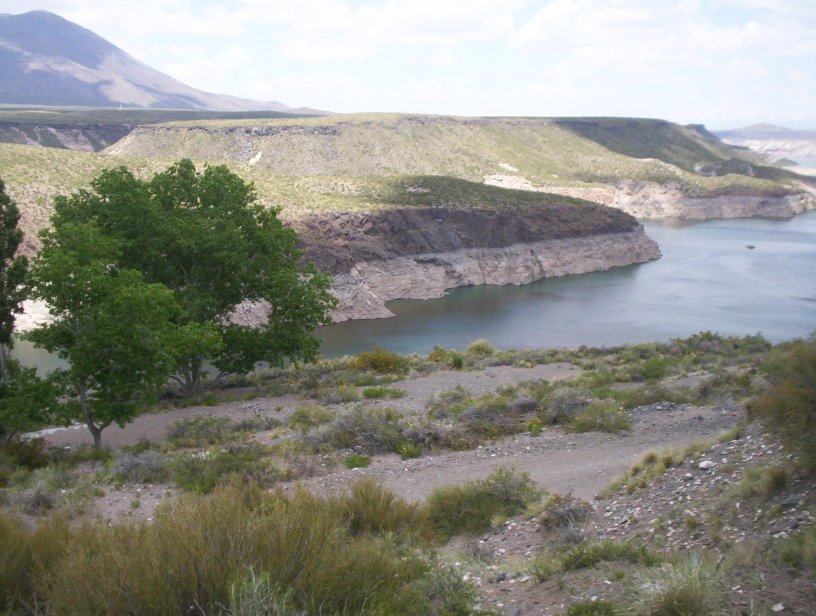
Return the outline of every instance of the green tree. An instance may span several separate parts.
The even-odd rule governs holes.
[[[23,286],[27,269],[27,257],[15,255],[24,236],[18,228],[20,214],[18,209],[5,191],[5,185],[0,178],[0,386],[6,380],[8,353],[11,347],[15,316],[20,310],[20,305],[24,297]]]
[[[36,345],[56,354],[68,363],[68,367],[52,373],[54,382],[59,385],[64,418],[84,421],[92,435],[95,447],[100,448],[102,431],[114,421],[121,426],[132,418],[141,406],[154,399],[158,388],[166,382],[176,363],[167,343],[175,332],[173,320],[180,312],[172,291],[161,285],[146,283],[139,271],[118,266],[122,248],[118,240],[103,235],[97,225],[92,222],[83,224],[65,223],[42,235],[43,248],[32,264],[30,278],[32,296],[49,304],[53,321],[25,335]]]
[[[276,210],[257,203],[254,188],[224,166],[207,166],[200,173],[190,160],[182,160],[145,182],[123,167],[104,171],[92,182],[92,189],[55,200],[55,226],[93,220],[105,236],[117,239],[121,247],[119,266],[142,271],[147,282],[160,283],[173,290],[181,307],[174,350],[178,368],[175,378],[190,396],[200,392],[203,362],[209,358],[222,374],[249,372],[258,361],[281,366],[285,360],[313,360],[320,345],[313,334],[314,328],[329,322],[329,310],[334,306],[329,277],[308,265],[301,267],[297,233],[281,224]],[[268,318],[262,326],[248,327],[233,323],[231,317],[242,302],[255,302],[268,308]]]

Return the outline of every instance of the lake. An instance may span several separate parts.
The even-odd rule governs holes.
[[[428,353],[434,345],[461,348],[482,337],[500,348],[577,347],[666,340],[705,330],[737,335],[761,333],[774,342],[808,335],[816,329],[816,211],[787,220],[747,219],[694,222],[645,222],[646,233],[659,243],[663,256],[658,261],[589,274],[547,279],[522,286],[484,286],[453,289],[443,298],[428,300],[398,300],[387,304],[396,317],[370,321],[349,321],[321,329],[322,352],[327,357],[359,352],[377,344],[400,353]]]
[[[324,357],[352,354],[378,345],[402,353],[427,353],[436,345],[461,349],[476,339],[485,338],[501,349],[519,348],[601,346],[650,341],[664,341],[706,330],[735,335],[762,333],[773,342],[810,335],[816,328],[816,211],[787,220],[757,219],[645,223],[646,232],[659,243],[663,256],[658,261],[589,274],[547,279],[524,286],[484,286],[453,289],[443,298],[428,300],[397,300],[387,305],[397,315],[393,318],[340,323],[319,329]],[[60,361],[24,342],[17,342],[14,355],[45,372]]]

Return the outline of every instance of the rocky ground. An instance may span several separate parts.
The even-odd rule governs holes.
[[[813,615],[816,604],[816,584],[810,575],[780,562],[776,554],[781,543],[795,533],[813,527],[816,508],[816,482],[795,472],[791,457],[756,424],[724,441],[690,448],[677,465],[651,481],[645,487],[629,492],[625,487],[588,499],[593,511],[587,522],[569,530],[583,537],[657,547],[662,553],[706,555],[723,575],[721,589],[732,608],[728,613],[743,616],[777,613]],[[494,529],[478,537],[454,539],[448,547],[448,558],[467,578],[477,582],[485,606],[502,610],[507,614],[561,614],[573,602],[606,600],[625,606],[633,590],[648,579],[642,569],[624,562],[612,562],[563,574],[539,583],[529,567],[536,555],[551,546],[552,535],[543,529],[538,515],[527,515],[499,523]],[[747,475],[753,467],[782,469],[787,472],[785,484],[772,494],[753,493],[764,489],[753,485]]]

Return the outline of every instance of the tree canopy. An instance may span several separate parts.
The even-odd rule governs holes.
[[[113,422],[123,425],[151,398],[176,367],[176,362],[168,344],[174,333],[174,320],[179,311],[173,292],[162,285],[146,283],[140,271],[117,266],[121,248],[118,241],[104,236],[94,222],[84,223],[64,223],[43,235],[43,248],[33,264],[30,276],[32,295],[47,302],[53,318],[51,322],[27,334],[30,340],[67,361],[69,367],[52,372],[52,380],[59,388],[65,419],[83,419],[91,433],[96,447],[100,447],[102,430]]]
[[[170,346],[178,368],[175,377],[190,395],[198,393],[203,363],[206,358],[223,373],[241,373],[251,370],[258,361],[280,366],[285,360],[313,360],[320,346],[312,331],[318,326],[329,322],[329,311],[334,304],[329,277],[299,263],[301,258],[296,232],[280,223],[276,210],[257,203],[254,188],[224,166],[207,166],[199,172],[190,160],[182,160],[148,180],[140,180],[124,167],[103,171],[88,189],[55,200],[54,228],[93,221],[102,237],[115,240],[119,250],[115,262],[119,269],[140,271],[147,283],[162,284],[173,292],[179,307]],[[269,314],[264,324],[252,327],[235,324],[230,318],[242,302],[254,302]]]
[[[6,193],[4,183],[0,179],[0,381],[4,378],[3,362],[6,358],[7,349],[11,345],[15,313],[19,312],[23,294],[22,285],[25,279],[27,267],[27,259],[23,256],[16,255],[23,236],[18,227],[20,215],[18,208]]]

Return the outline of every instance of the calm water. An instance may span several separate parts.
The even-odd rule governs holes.
[[[354,353],[377,344],[399,352],[427,353],[434,345],[460,348],[479,338],[486,338],[499,348],[530,348],[555,346],[606,345],[668,339],[704,330],[743,335],[760,332],[773,341],[808,335],[816,329],[816,212],[789,220],[747,219],[678,224],[645,223],[646,232],[659,243],[663,256],[659,261],[590,274],[549,279],[522,286],[484,286],[454,289],[444,298],[423,301],[399,300],[387,304],[397,317],[372,321],[353,321],[325,327],[321,332],[324,356]]]
[[[789,220],[747,219],[693,223],[646,223],[646,232],[659,243],[663,256],[659,261],[597,273],[544,280],[524,286],[485,286],[454,289],[445,297],[432,300],[398,300],[387,305],[398,316],[388,319],[347,322],[326,327],[319,332],[323,341],[322,352],[327,357],[355,353],[378,344],[401,353],[427,353],[435,345],[460,348],[479,338],[487,338],[498,348],[570,347],[664,340],[706,330],[735,335],[762,333],[773,342],[811,334],[816,328],[816,211]],[[14,350],[21,359],[46,371],[57,364],[57,360],[21,341]]]

